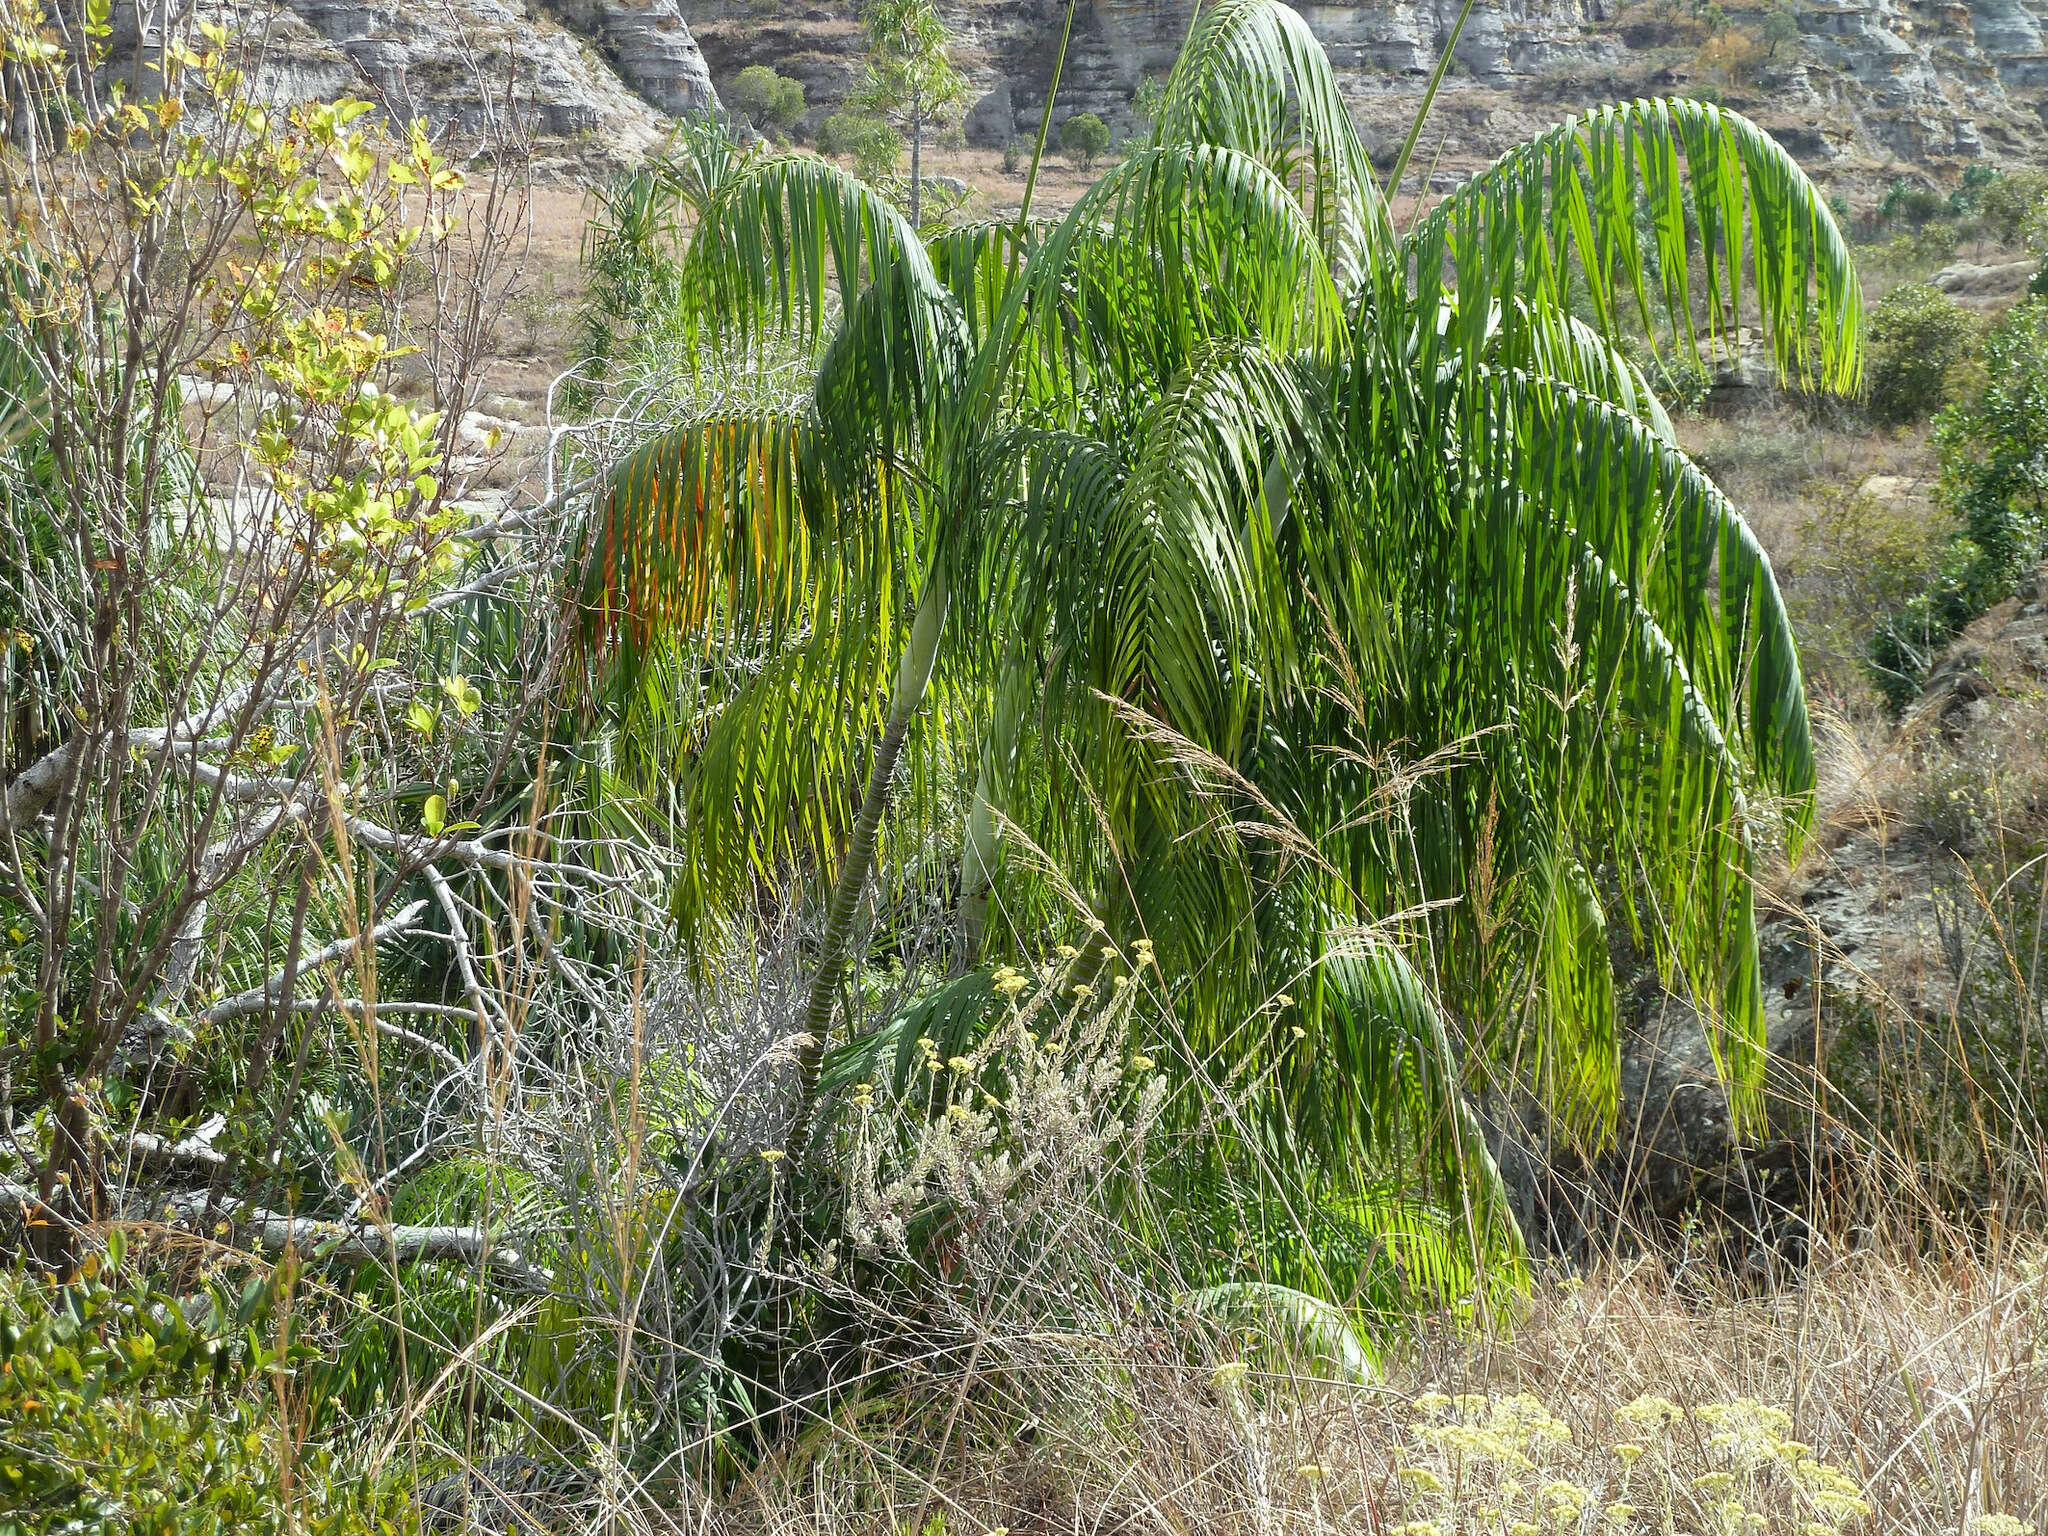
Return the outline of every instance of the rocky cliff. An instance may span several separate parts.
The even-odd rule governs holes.
[[[712,78],[676,0],[273,0],[233,6],[235,26],[258,45],[257,87],[275,100],[312,99],[352,93],[379,101],[400,121],[422,116],[435,126],[474,134],[514,118],[525,132],[543,139],[579,139],[615,158],[633,158],[661,142],[672,118],[719,105]]]
[[[1813,169],[1877,173],[1895,160],[1937,166],[1986,157],[2011,162],[2037,156],[2048,141],[2047,0],[1634,0],[1483,0],[1473,11],[1419,159],[1452,176],[1572,110],[1627,95],[1712,92],[1773,128]],[[1333,0],[1300,7],[1329,51],[1371,146],[1382,155],[1398,144],[1459,6],[1449,0]],[[725,80],[749,63],[768,63],[805,81],[815,118],[830,110],[853,76],[858,47],[855,6],[847,0],[687,0],[689,18],[715,79]],[[1035,132],[1065,10],[1061,0],[957,0],[947,8],[977,93],[964,125],[970,139],[991,146]],[[1134,130],[1133,97],[1144,79],[1165,73],[1187,32],[1191,0],[1083,0],[1054,118],[1093,110],[1121,133]]]
[[[1901,161],[1937,168],[1983,157],[2010,163],[2040,156],[2048,142],[2048,0],[1484,0],[1474,11],[1417,162],[1417,172],[1447,181],[1570,110],[1625,95],[1711,92],[1762,121],[1823,177],[1885,175]],[[474,127],[499,107],[508,80],[538,133],[592,136],[606,150],[629,155],[658,139],[667,118],[716,102],[715,86],[751,63],[768,64],[805,82],[812,128],[841,101],[858,72],[857,0],[428,0],[273,0],[271,86],[283,95],[371,89],[403,111]],[[1301,7],[1332,56],[1370,147],[1383,156],[1403,135],[1425,78],[1459,9],[1454,0],[1327,0]],[[1064,15],[1064,0],[951,0],[945,7],[975,91],[963,126],[970,140],[992,148],[1035,133]],[[1165,73],[1187,32],[1192,0],[1083,0],[1054,118],[1092,110],[1121,134],[1137,130],[1133,98],[1145,79]]]

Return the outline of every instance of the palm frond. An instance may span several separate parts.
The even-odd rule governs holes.
[[[1205,342],[1223,339],[1256,340],[1277,352],[1326,350],[1342,331],[1342,311],[1328,261],[1305,213],[1274,173],[1258,159],[1229,147],[1170,144],[1134,153],[1094,185],[1037,251],[1027,277],[1040,378],[1033,386],[1040,397],[1071,399],[1088,380],[1117,380],[1162,390]]]
[[[1347,288],[1358,280],[1367,264],[1393,250],[1392,224],[1327,56],[1307,23],[1295,10],[1274,0],[1222,0],[1201,16],[1168,81],[1155,134],[1157,144],[1206,144],[1238,151],[1261,161],[1283,181],[1293,183],[1334,269]]]
[[[1233,1282],[1202,1288],[1187,1299],[1192,1312],[1227,1326],[1238,1335],[1240,1347],[1256,1361],[1262,1371],[1366,1385],[1379,1379],[1379,1362],[1353,1328],[1351,1321],[1336,1305],[1301,1290],[1269,1282]]]
[[[825,470],[817,428],[807,412],[712,412],[685,421],[646,443],[616,467],[589,513],[576,548],[573,569],[584,643],[594,653],[618,646],[633,660],[664,638],[702,632],[715,621],[740,631],[769,635],[787,633],[811,607],[814,587],[826,562],[866,568],[877,577],[886,570],[890,535],[886,478],[847,494]]]
[[[1810,816],[1816,764],[1797,642],[1768,556],[1743,518],[1702,470],[1643,420],[1591,394],[1520,375],[1499,378],[1528,432],[1505,430],[1491,440],[1523,487],[1572,524],[1670,636],[1711,718],[1742,742],[1764,783],[1785,799],[1794,853]]]
[[[1532,307],[1518,299],[1509,303],[1501,313],[1493,360],[1497,366],[1554,381],[1615,406],[1644,423],[1658,437],[1676,448],[1678,442],[1675,427],[1653,388],[1626,354],[1592,326],[1563,310]]]
[[[1501,1177],[1462,1088],[1448,1026],[1426,983],[1400,947],[1377,935],[1335,936],[1309,988],[1314,1026],[1295,1053],[1284,1080],[1298,1133],[1311,1145],[1324,1149],[1351,1148],[1360,1170],[1390,1165],[1413,1167],[1430,1204],[1453,1213],[1467,1258],[1479,1274],[1490,1268],[1519,1274],[1526,1258]]]
[[[683,264],[685,300],[713,338],[745,344],[765,327],[793,333],[815,346],[864,289],[876,285],[897,292],[886,307],[914,317],[914,329],[930,335],[945,329],[945,322],[921,311],[948,303],[922,243],[906,219],[871,186],[815,155],[786,154],[754,162],[727,181],[707,206]]]
[[[1429,212],[1403,242],[1403,264],[1416,286],[1420,315],[1432,316],[1445,280],[1456,282],[1460,324],[1444,337],[1427,327],[1419,338],[1426,355],[1447,342],[1460,357],[1480,356],[1490,304],[1520,299],[1531,306],[1567,307],[1571,272],[1582,276],[1597,328],[1611,340],[1619,335],[1622,312],[1631,305],[1644,330],[1655,330],[1646,274],[1654,268],[1665,323],[1675,343],[1697,350],[1699,332],[1731,344],[1741,316],[1745,246],[1755,298],[1780,376],[1844,393],[1856,390],[1860,376],[1862,296],[1848,249],[1821,195],[1786,151],[1746,118],[1711,104],[1664,98],[1611,106],[1567,122],[1506,154]],[[1698,292],[1692,283],[1688,223],[1696,222],[1703,264]]]

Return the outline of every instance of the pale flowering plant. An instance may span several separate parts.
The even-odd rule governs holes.
[[[1402,1515],[1398,1536],[1549,1536],[1562,1532],[1643,1533],[1743,1536],[1790,1531],[1805,1536],[1844,1536],[1873,1513],[1856,1479],[1790,1436],[1791,1417],[1781,1409],[1749,1398],[1684,1406],[1660,1396],[1641,1396],[1615,1409],[1609,1438],[1582,1437],[1529,1393],[1499,1396],[1426,1394],[1414,1402],[1405,1461],[1398,1471]],[[2017,1532],[1985,1530],[1980,1536],[2018,1536]]]
[[[1086,953],[1064,944],[1035,966],[999,966],[990,978],[991,1002],[978,1038],[945,1051],[929,1033],[916,1037],[916,1065],[896,1083],[879,1070],[853,1085],[845,1120],[847,1183],[844,1232],[856,1255],[918,1260],[921,1230],[944,1228],[945,1268],[954,1282],[1004,1284],[1016,1277],[1020,1254],[1044,1255],[1063,1227],[1094,1206],[1106,1181],[1144,1167],[1147,1136],[1156,1125],[1168,1086],[1154,1059],[1132,1045],[1137,994],[1131,957],[1103,943]]]

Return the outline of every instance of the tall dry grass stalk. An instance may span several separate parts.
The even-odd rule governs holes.
[[[1587,1532],[1881,1531],[1955,1533],[2037,1530],[2048,1505],[2047,1263],[2039,1247],[2012,1245],[1985,1254],[1960,1245],[1930,1254],[1881,1249],[1821,1254],[1803,1283],[1763,1295],[1744,1294],[1718,1275],[1647,1258],[1537,1288],[1518,1326],[1486,1335],[1436,1328],[1390,1363],[1383,1383],[1361,1386],[1322,1381],[1216,1339],[1212,1355],[1138,1314],[1117,1335],[1063,1342],[1062,1379],[1065,1414],[1019,1414],[1015,1383],[932,1376],[925,1391],[872,1402],[805,1437],[759,1472],[728,1508],[732,1527],[783,1536],[901,1530],[919,1509],[942,1515],[948,1531],[1217,1533],[1298,1531]],[[965,1401],[943,1459],[934,1464],[937,1407]]]

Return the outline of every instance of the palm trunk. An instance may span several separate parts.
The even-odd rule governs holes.
[[[967,827],[967,841],[962,857],[962,885],[958,917],[958,949],[955,970],[962,973],[973,968],[980,960],[997,845],[992,804],[993,787],[988,766],[984,764],[978,777]]]
[[[1040,164],[1047,144],[1051,119],[1070,39],[1078,0],[1068,0],[1065,20],[1030,164],[1018,217],[1020,227],[1028,220]],[[1199,2],[1194,9],[1199,15]]]
[[[921,202],[921,154],[922,124],[921,101],[919,93],[913,88],[911,117],[912,123],[912,163],[910,209],[910,222],[914,230],[921,228],[920,214]]]
[[[822,1058],[846,964],[855,915],[874,861],[875,848],[894,773],[909,726],[924,701],[949,603],[949,585],[943,573],[935,571],[928,579],[894,683],[887,720],[841,870],[831,898],[817,966],[803,1009],[801,1027],[805,1040],[798,1055],[798,1101],[787,1144],[792,1151],[801,1151],[808,1139]]]
[[[996,825],[997,802],[1012,767],[1025,704],[1025,688],[1013,641],[1006,651],[999,679],[995,713],[989,740],[985,743],[968,821],[961,866],[961,891],[957,916],[956,970],[963,972],[979,964],[994,869],[1000,841]]]

